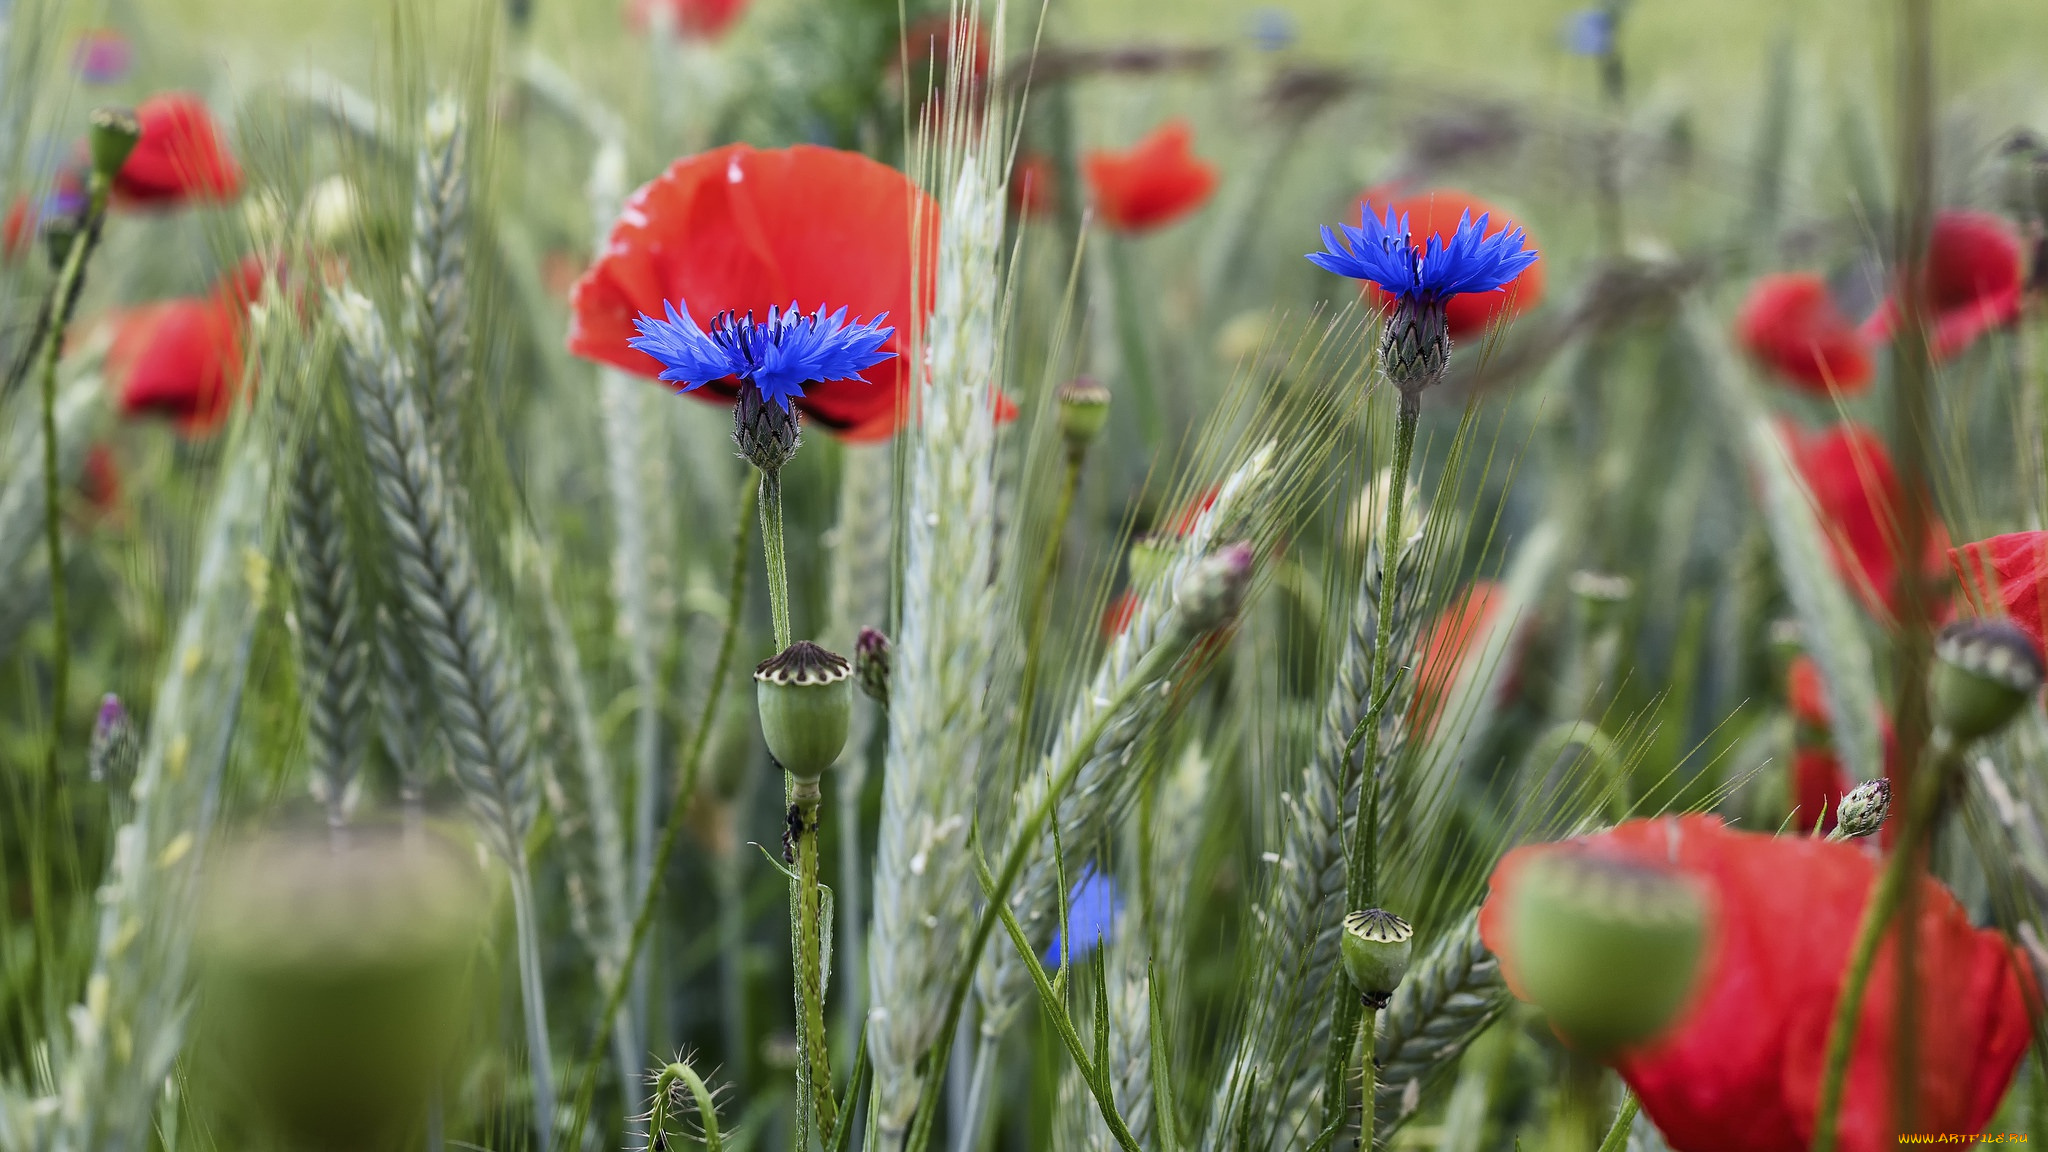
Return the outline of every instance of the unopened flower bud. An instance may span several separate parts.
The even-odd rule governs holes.
[[[80,214],[66,210],[64,206],[54,206],[47,213],[42,223],[41,232],[50,269],[54,272],[60,271],[69,256],[73,243],[79,235],[83,222]]]
[[[215,1060],[281,1146],[314,1149],[391,1147],[405,1144],[467,1027],[466,976],[488,904],[474,865],[452,846],[428,835],[353,826],[345,837],[268,835],[238,849],[207,869],[209,886],[198,923],[196,951],[202,983],[198,1053]]]
[[[750,380],[741,385],[734,409],[734,439],[743,457],[764,473],[778,472],[801,446],[800,413],[794,408],[785,409],[777,402],[767,399]]]
[[[2043,685],[2043,664],[2028,635],[2009,620],[1996,617],[1955,622],[1940,631],[1935,644],[1936,663],[1931,678],[1934,718],[1958,739],[1971,740],[1994,733],[2010,721]]]
[[[1069,453],[1078,457],[1100,433],[1106,424],[1111,399],[1109,391],[1091,378],[1083,376],[1062,385],[1057,392],[1060,429]]]
[[[1837,817],[1837,825],[1831,837],[1838,839],[1853,839],[1874,835],[1881,829],[1888,815],[1892,796],[1891,784],[1887,779],[1879,778],[1859,785],[1847,793],[1841,801]]]
[[[1348,976],[1365,1004],[1375,1009],[1384,1008],[1406,974],[1411,960],[1413,931],[1407,921],[1385,910],[1370,909],[1350,913],[1344,918],[1340,946],[1341,957]]]
[[[141,128],[133,111],[123,108],[103,107],[94,110],[89,116],[89,147],[94,177],[97,181],[110,182],[121,169],[138,143]]]
[[[847,741],[851,709],[852,666],[842,657],[808,641],[799,641],[759,665],[755,671],[758,710],[765,743],[780,766],[799,782],[815,782],[836,759]]]
[[[1404,295],[1399,298],[1385,321],[1380,348],[1381,368],[1401,392],[1404,408],[1419,404],[1420,393],[1440,381],[1447,371],[1451,347],[1445,302],[1441,299]]]
[[[1516,885],[1510,910],[1513,962],[1525,997],[1542,1009],[1563,1037],[1593,1054],[1605,1054],[1649,1040],[1673,1023],[1687,1002],[1702,968],[1708,921],[1707,898],[1696,883],[1682,874],[1565,848],[1544,853],[1531,862]]]
[[[1254,552],[1249,543],[1237,542],[1225,546],[1198,562],[1181,580],[1175,591],[1175,602],[1187,627],[1197,633],[1222,628],[1236,617],[1250,583],[1254,564]]]
[[[854,662],[854,674],[863,692],[886,709],[889,702],[889,682],[891,667],[891,643],[887,636],[873,627],[863,626],[857,635]]]

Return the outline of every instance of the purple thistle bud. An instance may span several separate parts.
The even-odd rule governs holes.
[[[130,42],[118,32],[110,29],[97,29],[83,33],[75,45],[72,57],[73,70],[83,82],[89,85],[109,85],[117,83],[127,76],[133,65],[134,53]]]
[[[854,665],[855,676],[864,693],[884,708],[888,707],[892,644],[888,637],[874,627],[864,626],[858,632],[855,648]]]
[[[1249,586],[1254,566],[1255,552],[1249,543],[1241,541],[1224,546],[1200,561],[1181,580],[1175,591],[1175,600],[1187,628],[1197,633],[1211,631],[1225,626],[1235,619]]]
[[[140,745],[129,713],[116,695],[110,693],[104,696],[97,714],[88,749],[88,767],[91,780],[113,789],[125,788],[132,777],[139,759]]]

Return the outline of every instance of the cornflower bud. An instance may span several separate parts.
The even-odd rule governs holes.
[[[89,147],[94,179],[102,183],[111,182],[124,165],[139,140],[140,126],[133,112],[125,108],[103,107],[94,110],[89,116]]]
[[[891,669],[891,642],[887,636],[873,627],[863,626],[857,635],[854,662],[854,675],[864,693],[885,709],[889,703],[889,681]]]
[[[1200,561],[1183,578],[1173,593],[1186,627],[1195,632],[1207,632],[1223,627],[1235,619],[1249,585],[1253,569],[1254,553],[1250,544],[1240,541],[1225,546]]]
[[[1079,457],[1102,431],[1106,423],[1111,396],[1108,390],[1091,378],[1083,376],[1062,385],[1057,392],[1060,429],[1070,457]]]
[[[1651,1039],[1678,1018],[1701,970],[1708,922],[1707,899],[1695,882],[1681,874],[1565,848],[1539,855],[1517,886],[1510,916],[1515,965],[1526,998],[1542,1008],[1562,1035],[1593,1054],[1604,1054]]]
[[[790,460],[801,445],[800,414],[795,408],[785,408],[764,396],[760,389],[749,381],[742,383],[734,408],[734,439],[742,456],[762,472],[777,472]]]
[[[2043,664],[2028,635],[2008,619],[1988,618],[1954,622],[1940,631],[1935,644],[1936,663],[1931,678],[1934,717],[1958,739],[1969,740],[1993,734],[2012,719],[2043,684]]]
[[[1385,910],[1370,909],[1350,913],[1343,920],[1340,951],[1346,972],[1364,1004],[1375,1009],[1384,1008],[1406,974],[1411,960],[1413,930],[1407,921]]]
[[[765,742],[780,766],[799,782],[814,784],[839,755],[847,739],[850,719],[852,667],[844,658],[808,641],[799,641],[759,665],[755,672],[758,711]]]
[[[1881,829],[1888,815],[1892,794],[1891,784],[1887,779],[1879,778],[1859,785],[1847,793],[1841,801],[1837,817],[1837,826],[1829,838],[1836,839],[1854,839],[1874,835]]]

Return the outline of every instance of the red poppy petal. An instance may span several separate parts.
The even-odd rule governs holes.
[[[1438,189],[1410,196],[1397,197],[1375,188],[1361,197],[1360,212],[1371,211],[1383,217],[1389,207],[1398,216],[1407,215],[1411,235],[1418,244],[1432,235],[1449,239],[1467,212],[1475,221],[1482,215],[1490,216],[1486,235],[1521,226],[1513,218],[1483,200],[1454,189]],[[1531,265],[1506,287],[1492,292],[1462,294],[1451,298],[1445,307],[1449,333],[1455,341],[1482,335],[1499,322],[1536,306],[1544,298],[1545,274],[1543,261]],[[1374,284],[1364,284],[1364,296],[1375,308],[1384,308],[1392,299]]]
[[[1094,151],[1083,159],[1083,169],[1100,216],[1111,228],[1128,232],[1145,231],[1169,225],[1200,207],[1214,190],[1219,178],[1214,167],[1192,155],[1192,131],[1185,121],[1175,120],[1161,126],[1132,148],[1122,152]]]

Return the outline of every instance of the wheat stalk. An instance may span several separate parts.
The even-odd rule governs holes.
[[[943,199],[933,311],[923,337],[925,363],[906,402],[922,417],[906,427],[903,607],[895,647],[885,778],[874,878],[874,912],[870,941],[870,1050],[874,1067],[879,1127],[893,1141],[900,1141],[916,1109],[922,1078],[936,1071],[919,1067],[943,1025],[949,976],[963,961],[975,892],[965,843],[974,812],[987,715],[987,672],[992,650],[995,471],[994,387],[997,378],[999,258],[1004,218],[1002,155],[992,113],[980,131],[955,141],[940,169]]]
[[[343,825],[353,804],[353,784],[365,750],[368,663],[360,627],[356,578],[350,557],[341,496],[335,483],[317,423],[300,447],[286,504],[287,539],[293,566],[301,690],[306,706],[307,750],[313,796],[324,805],[330,825]]]
[[[1476,909],[1443,935],[1408,973],[1387,1008],[1379,1013],[1374,1054],[1379,1071],[1375,1099],[1377,1146],[1388,1144],[1394,1131],[1417,1112],[1424,1087],[1437,1072],[1454,1065],[1473,1040],[1491,1024],[1507,1004],[1508,994],[1497,961],[1482,941]]]
[[[530,880],[524,844],[535,814],[527,703],[497,609],[481,583],[470,542],[457,520],[456,503],[399,359],[370,300],[351,288],[330,292],[327,305],[341,332],[350,389],[387,532],[407,621],[430,676],[455,775],[482,822],[484,837],[511,872],[536,1115],[544,1133],[553,1123],[553,1083]]]
[[[406,285],[410,309],[407,319],[416,348],[418,375],[437,445],[448,445],[456,427],[456,416],[470,383],[466,262],[468,178],[464,152],[467,134],[463,111],[453,96],[435,99],[425,118],[424,139],[417,154],[412,236]]]

